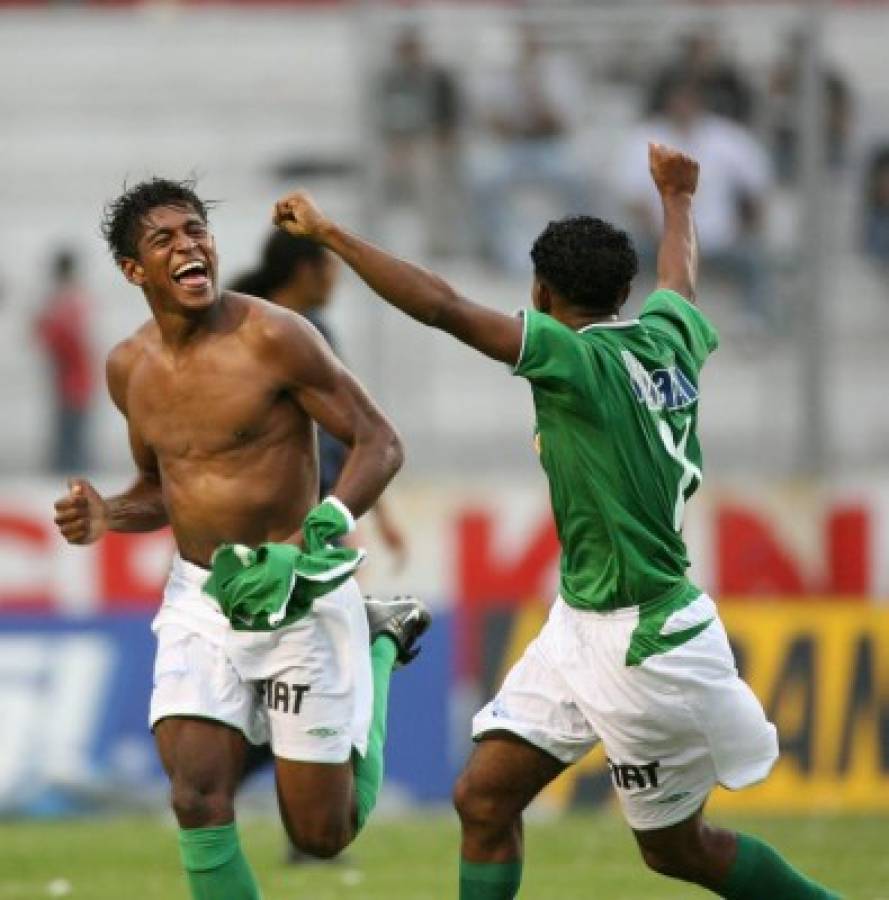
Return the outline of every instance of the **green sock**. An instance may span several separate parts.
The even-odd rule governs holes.
[[[521,860],[504,863],[473,863],[460,858],[460,877],[459,900],[511,900],[517,896],[521,881],[522,867]]]
[[[373,684],[373,707],[366,752],[363,757],[356,753],[353,757],[353,764],[357,805],[357,831],[362,829],[375,805],[383,779],[384,759],[384,749],[386,734],[389,685],[397,654],[397,648],[392,639],[385,635],[380,635],[371,646],[371,661]]]
[[[192,900],[261,900],[261,893],[248,863],[241,849],[235,823],[224,826],[179,830],[181,860],[186,871]]]
[[[839,896],[806,877],[783,859],[777,851],[766,843],[754,837],[739,834],[737,838],[737,855],[724,887],[719,896],[732,900],[761,900],[765,898],[772,900],[840,900]]]

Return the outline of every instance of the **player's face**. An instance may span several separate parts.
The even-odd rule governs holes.
[[[145,216],[137,246],[138,259],[125,261],[123,267],[128,280],[144,289],[149,296],[163,299],[185,310],[199,311],[212,305],[216,298],[217,258],[214,239],[206,223],[196,211],[189,207],[156,207]]]

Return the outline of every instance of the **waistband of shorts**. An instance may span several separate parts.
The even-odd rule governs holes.
[[[617,621],[637,617],[654,612],[661,607],[674,602],[676,598],[671,595],[650,602],[642,605],[636,605],[616,608],[611,610],[596,610],[577,607],[569,604],[560,593],[556,600],[563,608],[581,616],[604,621]],[[705,592],[700,592],[695,596],[689,598],[683,606],[696,602],[703,597],[709,597]]]
[[[621,607],[610,610],[596,610],[574,606],[566,601],[560,593],[557,598],[557,603],[565,610],[582,617],[602,621],[616,621],[638,616],[640,607],[636,606]]]

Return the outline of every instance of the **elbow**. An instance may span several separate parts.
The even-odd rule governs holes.
[[[383,457],[386,471],[389,479],[393,478],[400,470],[404,464],[405,456],[404,444],[399,434],[393,426],[388,425],[385,432],[383,446]]]
[[[373,472],[375,478],[387,484],[402,467],[405,455],[403,443],[394,426],[381,414],[374,419],[352,445],[352,454],[356,454],[356,460],[360,460],[359,465],[369,473]]]

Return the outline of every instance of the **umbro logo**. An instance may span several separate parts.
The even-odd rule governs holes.
[[[319,738],[328,738],[337,736],[340,732],[340,728],[324,727],[315,727],[317,728],[312,728],[307,731],[308,734]]]
[[[673,794],[658,800],[657,803],[662,804],[666,804],[678,802],[690,796],[691,792],[687,791]]]

